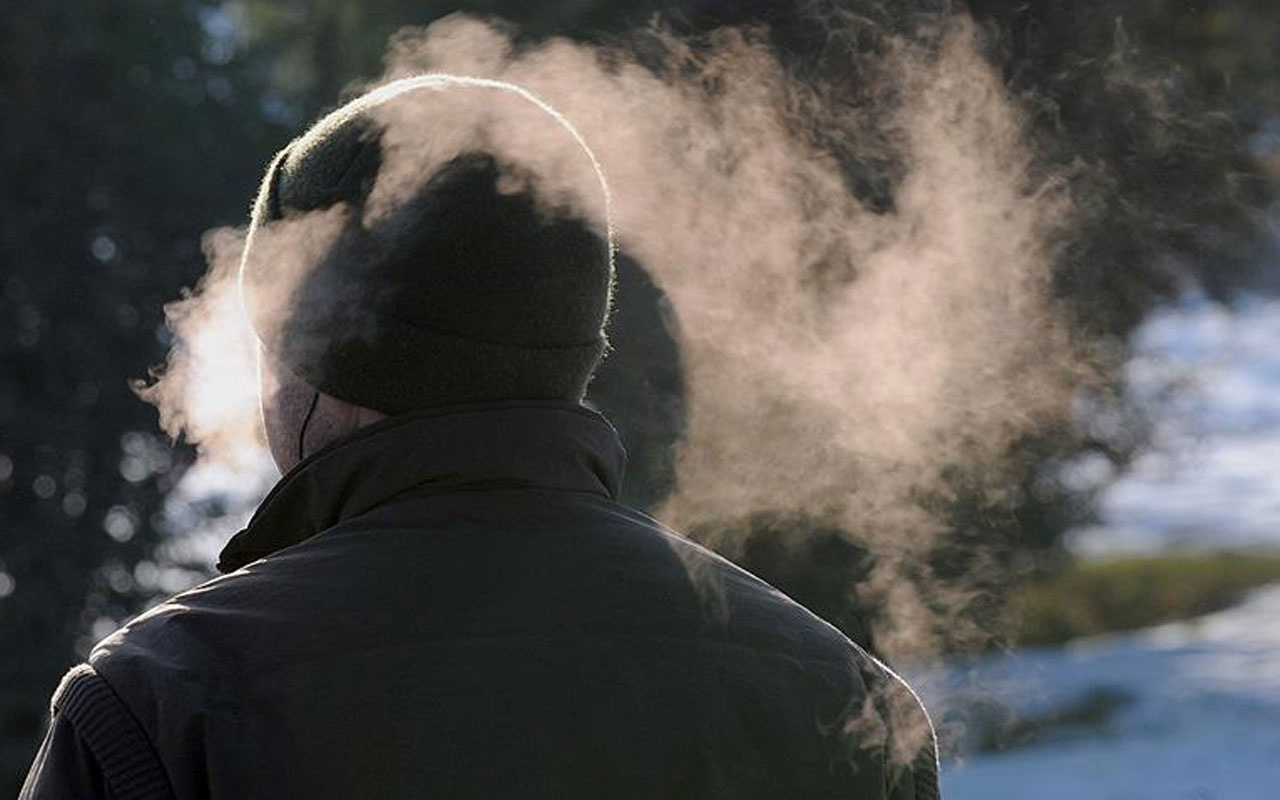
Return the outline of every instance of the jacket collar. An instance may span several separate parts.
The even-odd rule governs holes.
[[[308,457],[282,477],[260,505],[247,527],[232,538],[220,554],[217,569],[224,574],[306,539],[345,520],[364,513],[410,490],[485,484],[512,485],[585,492],[616,499],[626,456],[615,430],[600,414],[575,404],[556,401],[515,401],[412,412],[369,425]]]

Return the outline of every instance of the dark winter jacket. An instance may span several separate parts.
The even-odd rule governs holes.
[[[24,798],[204,798],[385,797],[558,798],[935,798],[936,760],[928,719],[904,683],[831,627],[761,581],[615,501],[624,456],[611,425],[591,411],[560,403],[521,403],[408,414],[373,425],[313,456],[284,477],[222,555],[224,575],[158,606],[101,642],[55,693],[53,724],[24,790]]]

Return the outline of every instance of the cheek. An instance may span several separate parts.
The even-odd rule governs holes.
[[[264,429],[269,447],[274,454],[278,454],[282,443],[287,439],[291,438],[287,429],[288,425],[288,419],[282,408],[282,401],[276,386],[270,392],[264,391],[262,398],[262,416]]]
[[[300,380],[280,375],[264,363],[260,372],[260,382],[262,417],[268,446],[278,466],[285,471],[297,458],[298,439],[301,423],[301,417],[310,402],[312,394],[311,388]]]
[[[260,408],[262,419],[269,444],[279,435],[283,416],[281,409],[283,399],[281,395],[281,386],[274,373],[260,358],[259,360],[258,377]]]

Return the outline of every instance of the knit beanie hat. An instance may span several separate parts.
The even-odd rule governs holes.
[[[500,399],[580,399],[607,345],[604,332],[613,280],[613,247],[608,218],[608,191],[593,154],[565,119],[520,88],[494,82],[440,75],[394,82],[331,113],[282,150],[270,164],[256,202],[241,266],[241,292],[248,318],[267,352],[311,385],[338,398],[386,413]],[[495,142],[519,142],[536,125],[545,126],[538,143],[561,137],[559,159],[531,166]],[[450,112],[442,119],[430,115],[430,93],[446,94],[474,115]],[[581,193],[588,186],[607,219],[588,220],[566,185]],[[554,184],[568,162],[592,180]],[[519,105],[523,119],[491,110]],[[417,117],[391,113],[399,103],[419,113]]]

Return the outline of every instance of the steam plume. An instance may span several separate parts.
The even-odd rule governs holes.
[[[593,144],[614,187],[619,244],[645,267],[675,307],[687,384],[687,430],[679,452],[676,490],[659,515],[680,528],[743,518],[755,512],[796,512],[853,533],[881,559],[871,588],[887,601],[893,623],[880,643],[889,653],[916,653],[931,646],[937,609],[959,605],[922,596],[936,585],[906,578],[947,527],[915,498],[940,488],[951,470],[988,475],[995,486],[1009,445],[1035,426],[1067,417],[1072,388],[1081,376],[1066,329],[1048,299],[1047,285],[1058,242],[1072,220],[1071,200],[1057,181],[1032,178],[1021,112],[979,50],[973,25],[956,17],[930,45],[894,42],[877,74],[891,77],[897,98],[890,118],[870,124],[856,112],[826,103],[819,87],[793,80],[758,38],[734,30],[719,31],[709,46],[697,48],[659,32],[669,68],[657,73],[615,54],[560,40],[518,53],[497,29],[472,19],[458,16],[397,37],[389,59],[389,78],[437,69],[501,78],[527,87],[563,111]],[[889,214],[869,209],[850,192],[831,149],[880,149],[887,137],[905,169]]]
[[[1072,391],[1084,375],[1066,326],[1047,296],[1051,268],[1074,213],[1068,192],[1052,178],[1034,177],[1022,112],[982,54],[971,21],[950,17],[929,38],[890,40],[867,90],[894,98],[877,106],[882,116],[830,100],[822,83],[795,80],[754,33],[726,28],[695,46],[661,30],[651,34],[662,53],[660,69],[644,66],[623,46],[592,46],[557,39],[519,50],[499,28],[471,17],[455,16],[394,37],[383,81],[440,71],[518,84],[552,105],[581,131],[610,180],[618,244],[647,270],[675,307],[687,388],[687,429],[678,454],[677,487],[658,515],[680,529],[744,518],[755,512],[798,513],[853,535],[880,558],[868,588],[885,601],[891,618],[879,644],[892,655],[921,654],[935,644],[931,633],[965,598],[940,598],[920,563],[948,528],[919,498],[945,489],[946,475],[959,469],[999,487],[1010,445],[1031,429],[1069,417]],[[177,305],[171,318],[180,341],[166,375],[149,393],[170,430],[184,429],[209,457],[223,457],[251,438],[253,410],[248,402],[204,403],[206,382],[254,385],[210,360],[216,341],[244,325],[225,290],[233,248],[214,247],[210,276],[200,294]],[[532,170],[557,203],[606,227],[595,173],[552,151],[547,138],[500,115],[485,122],[487,142]],[[392,197],[424,174],[416,142],[446,136],[434,95],[386,116],[391,146],[373,194]],[[886,150],[903,166],[890,210],[870,208],[851,191],[835,153]]]

